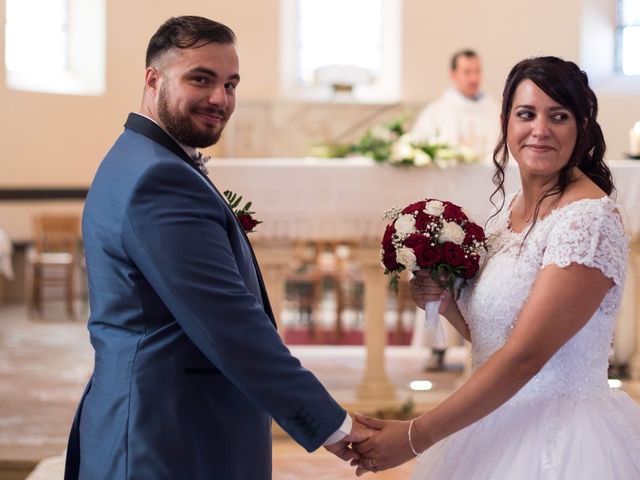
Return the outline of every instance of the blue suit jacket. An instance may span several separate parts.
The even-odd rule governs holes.
[[[89,281],[90,307],[89,331],[95,352],[95,368],[78,409],[69,442],[65,479],[109,480],[126,479],[189,479],[271,479],[271,416],[308,451],[318,448],[342,423],[346,412],[335,402],[316,378],[301,366],[281,341],[251,247],[237,220],[208,178],[200,173],[180,146],[158,126],[142,116],[131,114],[124,131],[100,165],[87,197],[83,218],[83,233]]]

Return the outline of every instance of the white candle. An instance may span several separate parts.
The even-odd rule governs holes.
[[[640,121],[637,121],[633,129],[630,130],[630,151],[629,153],[633,156],[640,156]]]

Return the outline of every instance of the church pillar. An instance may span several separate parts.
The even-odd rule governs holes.
[[[631,302],[632,308],[630,313],[633,317],[633,325],[634,327],[630,333],[635,339],[635,351],[629,363],[629,372],[632,379],[636,380],[640,380],[640,279],[640,234],[636,234],[631,243],[631,248],[629,258],[629,266],[627,274],[627,280],[628,288],[625,288],[626,297],[631,297]]]
[[[357,390],[357,396],[359,400],[378,404],[395,399],[395,389],[388,379],[385,369],[384,353],[387,339],[384,317],[387,295],[387,287],[388,279],[383,274],[383,270],[380,264],[380,246],[378,242],[362,244],[355,248],[354,257],[361,267],[364,278],[364,303],[366,362],[364,376]]]

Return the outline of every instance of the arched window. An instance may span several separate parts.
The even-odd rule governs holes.
[[[616,33],[616,67],[617,71],[625,75],[640,75],[640,0],[618,0],[617,10]]]
[[[105,87],[105,11],[104,0],[5,0],[6,11],[5,40],[5,75],[7,86],[12,89],[50,93],[97,95],[104,93]]]
[[[282,0],[282,54],[281,83],[283,96],[296,99],[325,101],[333,99],[349,99],[358,101],[385,102],[397,101],[400,97],[400,0]]]

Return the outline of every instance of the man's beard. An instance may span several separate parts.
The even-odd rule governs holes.
[[[204,148],[216,144],[220,138],[223,128],[223,124],[219,130],[207,130],[199,129],[192,119],[187,114],[183,114],[179,111],[171,109],[168,100],[168,95],[164,85],[160,89],[158,101],[158,114],[159,118],[163,123],[168,133],[181,144],[194,148]]]

